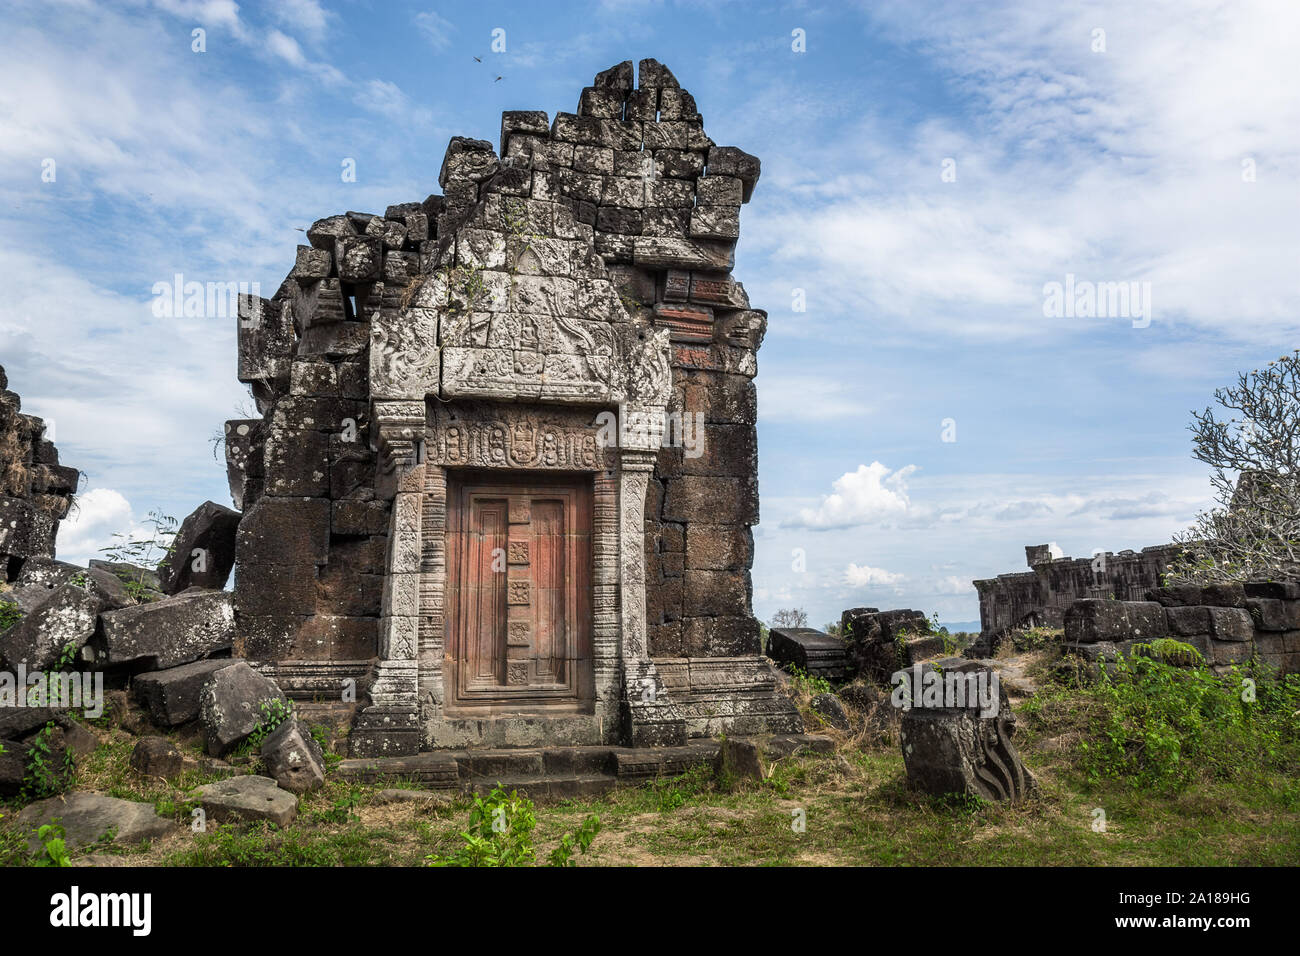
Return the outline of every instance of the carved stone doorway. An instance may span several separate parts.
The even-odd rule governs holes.
[[[593,712],[594,694],[592,647],[592,481],[590,475],[514,474],[450,471],[448,477],[447,512],[448,557],[446,591],[448,664],[445,697],[448,715]]]

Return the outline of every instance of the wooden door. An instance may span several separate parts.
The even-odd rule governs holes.
[[[448,572],[446,592],[449,708],[467,710],[572,709],[593,697],[591,658],[591,480],[532,476],[514,479],[470,473],[448,483]]]

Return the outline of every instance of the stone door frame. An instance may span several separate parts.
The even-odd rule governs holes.
[[[479,401],[447,402],[435,397],[427,401],[374,401],[373,421],[393,503],[379,642],[379,657],[370,691],[371,704],[359,715],[352,734],[352,752],[359,756],[403,755],[440,747],[685,742],[685,723],[670,702],[647,651],[643,507],[663,432],[663,406],[573,407]],[[593,475],[592,543],[594,714],[554,717],[457,718],[443,714],[444,686],[447,498],[448,470],[456,467],[555,470]]]

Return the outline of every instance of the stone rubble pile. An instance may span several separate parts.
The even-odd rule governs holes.
[[[0,365],[0,581],[13,581],[25,560],[32,557],[53,558],[57,523],[67,515],[78,487],[80,474],[77,469],[61,465],[57,448],[46,436],[45,422],[40,418],[22,413],[20,396],[8,389],[8,376]]]

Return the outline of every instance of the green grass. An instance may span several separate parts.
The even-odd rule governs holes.
[[[763,782],[718,781],[706,767],[587,800],[537,806],[534,839],[538,862],[593,813],[600,818],[600,831],[577,865],[912,865],[1117,866],[1300,865],[1300,685],[1260,678],[1258,704],[1243,705],[1235,691],[1240,674],[1219,682],[1207,673],[1174,672],[1158,661],[1135,662],[1131,684],[1052,682],[1018,708],[1017,747],[1039,782],[1039,796],[1019,806],[929,797],[908,790],[898,744],[842,738],[838,753],[777,759]],[[396,778],[364,784],[331,777],[323,789],[302,798],[298,820],[283,829],[268,825],[215,826],[197,835],[185,828],[150,847],[93,847],[100,860],[186,866],[417,866],[461,848],[473,801],[462,797],[446,805],[377,804],[377,790],[413,783]],[[77,768],[79,787],[146,802],[185,824],[190,819],[184,792],[210,779],[193,768],[171,783],[140,778],[128,768],[134,738],[117,729],[99,728],[102,746]],[[12,819],[17,806],[2,806],[0,864],[31,863]],[[1093,829],[1097,810],[1105,811],[1105,831]]]

